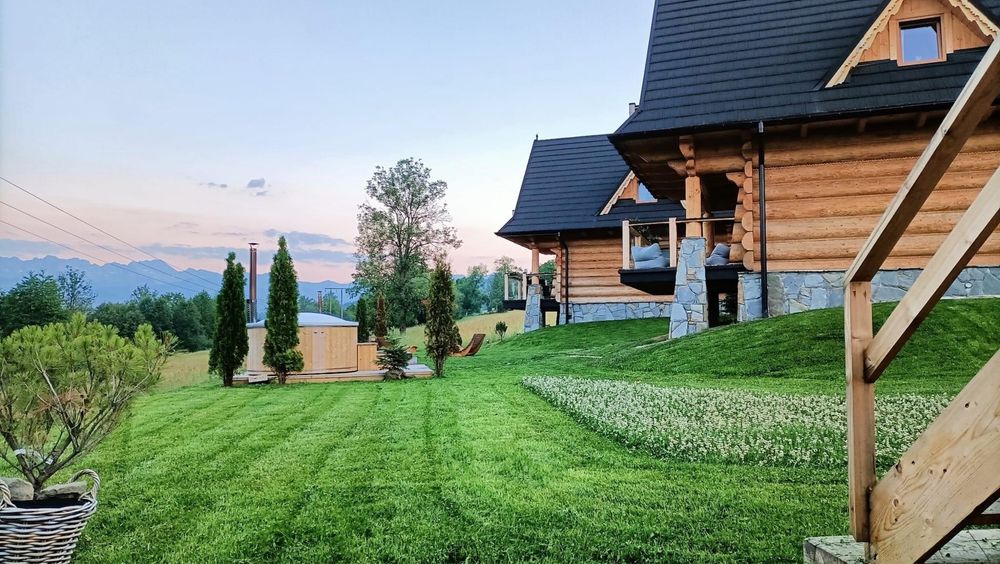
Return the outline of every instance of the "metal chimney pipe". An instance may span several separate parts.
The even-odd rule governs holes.
[[[257,243],[249,242],[250,250],[249,296],[250,308],[250,323],[258,321],[257,312]]]

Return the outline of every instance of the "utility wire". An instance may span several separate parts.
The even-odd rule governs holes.
[[[12,181],[0,175],[0,180],[10,185],[40,201],[75,219],[80,222],[110,237],[136,251],[152,258],[164,262],[176,270],[180,271],[167,261],[152,254],[102,229],[47,200]],[[192,272],[187,272],[191,276],[216,287],[216,283],[206,279]]]
[[[8,222],[0,219],[0,223],[16,229],[34,237],[65,248],[75,253],[120,269],[131,274],[142,276],[163,284],[170,285],[188,291],[199,292],[199,289],[182,286],[178,284],[156,278],[150,275],[140,272],[133,271],[124,266],[117,263],[107,261],[64,244],[58,242]]]
[[[4,205],[38,221],[74,237],[84,242],[98,247],[106,251],[121,257],[130,262],[134,262],[134,259],[113,249],[74,233],[8,203],[0,201],[0,205]],[[175,274],[152,266],[147,264],[137,263],[138,265],[181,281],[186,284],[190,284],[190,281],[180,277]],[[204,284],[200,284],[206,289],[214,291],[217,289]]]

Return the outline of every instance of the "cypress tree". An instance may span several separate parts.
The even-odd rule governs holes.
[[[268,303],[266,322],[267,329],[264,347],[264,363],[276,373],[280,384],[285,384],[288,373],[303,370],[303,358],[301,352],[296,349],[299,343],[298,334],[298,290],[296,274],[291,256],[288,251],[285,237],[281,236],[278,243],[279,247],[274,256],[270,272]]]
[[[245,282],[245,274],[243,266],[236,261],[236,253],[230,252],[227,258],[227,265],[223,275],[222,286],[216,298],[216,320],[213,343],[211,348],[209,364],[211,371],[221,376],[225,387],[232,386],[234,373],[242,364],[248,352],[248,337],[246,327],[246,316],[244,286]]]
[[[374,329],[374,333],[380,347],[385,345],[388,341],[388,327],[384,295],[380,292],[377,296]]]
[[[358,301],[356,307],[356,319],[358,323],[358,336],[359,342],[368,342],[371,333],[367,309],[367,296],[361,296]]]
[[[435,376],[444,376],[444,368],[446,360],[454,350],[456,343],[456,338],[460,338],[453,314],[455,307],[455,296],[450,268],[448,264],[439,258],[431,275],[429,298],[427,308],[427,319],[425,328],[426,350],[429,357],[433,362]]]

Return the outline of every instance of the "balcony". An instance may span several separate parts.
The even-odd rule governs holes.
[[[525,310],[526,304],[527,290],[529,283],[541,285],[542,290],[542,298],[541,307],[543,312],[559,312],[559,302],[554,290],[554,283],[555,275],[551,273],[533,273],[511,272],[506,275],[504,283],[504,294],[503,305],[506,310]]]
[[[675,289],[678,254],[680,240],[686,236],[703,235],[707,240],[707,252],[712,253],[718,236],[728,240],[728,235],[724,233],[725,226],[733,222],[732,218],[710,218],[689,220],[672,218],[668,221],[636,223],[625,221],[622,225],[622,267],[619,271],[621,283],[652,295],[672,295]],[[721,293],[736,293],[739,273],[747,270],[742,262],[731,261],[726,264],[706,266],[706,280],[711,298]],[[632,254],[632,246],[648,246],[654,243],[658,243],[666,256],[664,267],[638,268]]]

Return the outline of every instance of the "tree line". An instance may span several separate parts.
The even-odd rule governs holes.
[[[55,276],[41,272],[29,272],[21,281],[8,291],[0,294],[0,337],[4,337],[21,328],[34,325],[40,326],[68,321],[74,313],[83,314],[90,320],[115,327],[120,335],[132,339],[141,325],[149,324],[160,339],[167,333],[173,336],[178,349],[192,351],[202,350],[210,347],[215,325],[215,308],[214,297],[203,291],[190,299],[179,293],[160,294],[144,286],[136,289],[125,303],[104,303],[94,307],[96,295],[84,272],[68,266],[65,271]]]

